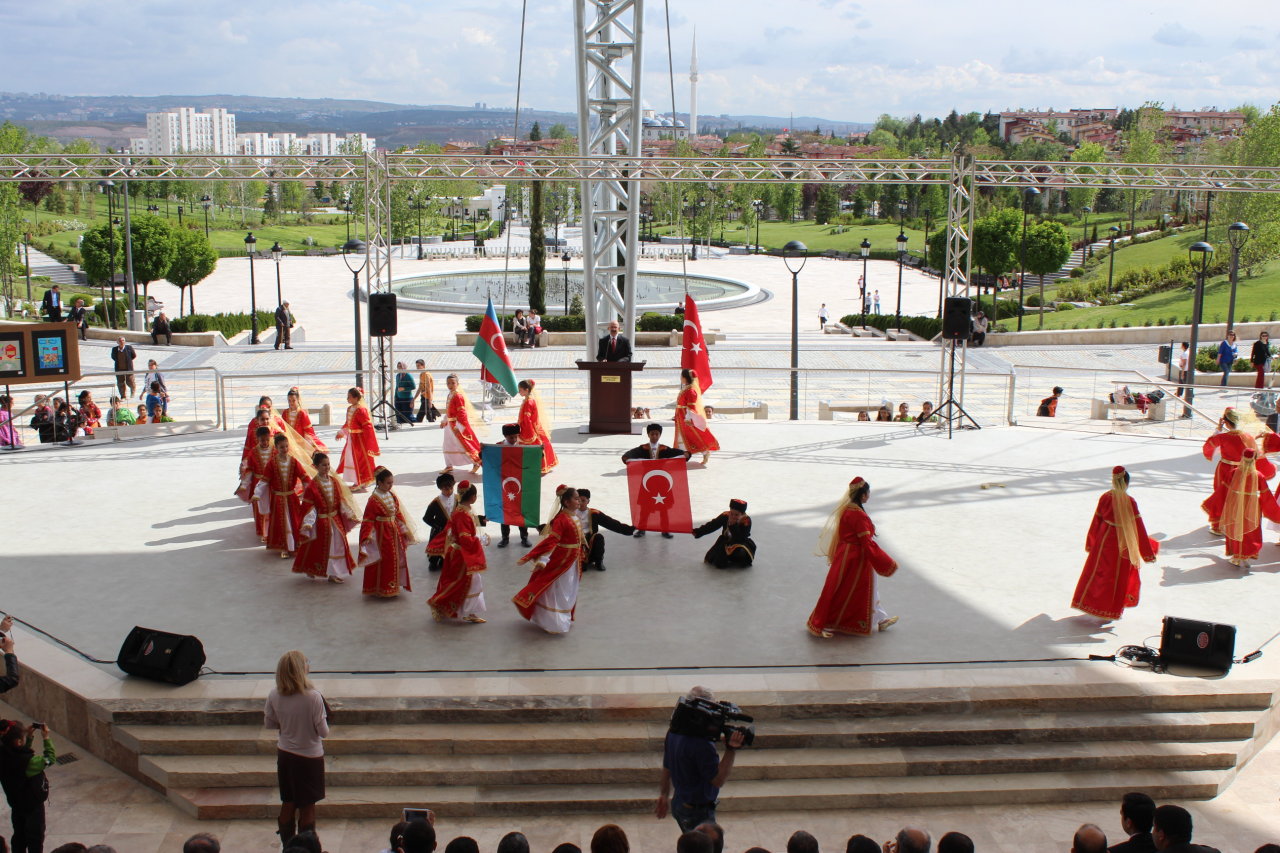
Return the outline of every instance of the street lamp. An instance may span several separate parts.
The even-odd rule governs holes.
[[[183,222],[184,206],[180,204],[177,207],[177,212],[179,223],[179,227],[182,228],[183,226]]]
[[[360,387],[363,383],[363,365],[361,341],[361,323],[360,300],[361,292],[359,280],[359,275],[366,265],[368,260],[365,243],[357,238],[347,240],[342,249],[344,261],[353,276],[354,357],[355,363],[355,386]],[[353,267],[349,259],[352,254],[361,256],[361,262],[358,267]]]
[[[1227,228],[1227,239],[1231,249],[1230,286],[1231,284],[1227,325],[1228,331],[1233,329],[1236,299],[1240,251],[1247,242],[1251,235],[1249,226],[1242,222],[1235,222]]]
[[[351,219],[354,208],[350,200],[347,200],[344,205],[343,209],[346,215],[346,225],[347,241],[350,242],[351,238]]]
[[[1211,190],[1206,192],[1206,202],[1205,213],[1204,234],[1203,239],[1207,242],[1209,235],[1209,230],[1211,214],[1211,206],[1213,193]],[[1220,181],[1214,181],[1214,187],[1221,190],[1224,186],[1224,183]]]
[[[567,247],[561,257],[564,271],[564,308],[565,316],[569,316],[569,287],[568,276],[569,266],[571,259]]]
[[[790,376],[790,420],[798,420],[799,407],[798,402],[798,327],[799,323],[798,308],[798,276],[807,261],[807,248],[801,241],[791,240],[783,248],[784,263],[792,276],[792,312]],[[798,254],[799,266],[792,267],[792,261]]]
[[[417,214],[417,259],[422,261],[424,257],[422,229],[422,211],[430,197],[415,194],[413,206]]]
[[[1189,407],[1194,400],[1195,375],[1199,327],[1201,320],[1203,308],[1204,278],[1210,258],[1215,250],[1211,244],[1202,241],[1192,244],[1189,248],[1189,258],[1196,273],[1196,284],[1189,349],[1187,385],[1183,398],[1188,407],[1184,416],[1191,416]],[[1200,262],[1197,266],[1197,255]]]
[[[898,282],[896,304],[896,312],[895,329],[900,330],[901,326],[901,303],[904,261],[907,253],[907,247],[908,239],[904,231],[901,231],[896,239],[898,264]]]
[[[762,200],[757,199],[750,202],[755,212],[755,248],[754,253],[758,254],[760,249],[759,236],[760,221],[763,215],[765,206]]]
[[[109,180],[101,180],[98,184],[102,192],[107,196],[108,210],[108,236],[109,258],[108,280],[111,293],[111,303],[115,300],[114,290],[115,280],[115,229],[116,225],[114,211],[114,182]],[[104,294],[104,307],[108,326],[114,330],[114,306],[106,300]]]
[[[862,319],[862,326],[864,330],[867,328],[867,316],[866,312],[867,304],[867,299],[866,292],[868,283],[867,276],[867,264],[871,249],[871,243],[865,236],[860,245],[860,251],[863,264],[863,274],[861,279],[860,312]]]
[[[1109,228],[1110,239],[1109,250],[1109,269],[1107,289],[1107,294],[1111,295],[1114,270],[1114,263],[1115,241],[1121,229],[1114,225]]]
[[[254,259],[256,239],[250,231],[244,239],[247,254],[250,264],[251,304],[251,333],[250,344],[256,346],[259,342],[259,333],[256,309],[256,285],[254,267]]]
[[[206,194],[201,199],[201,203],[204,211],[205,231],[206,240],[208,240],[210,236],[209,217],[209,211],[212,204],[212,201],[210,196]]]
[[[903,226],[905,221],[905,216],[908,209],[908,202],[904,199],[900,199],[897,204],[900,221],[900,231],[903,230]]]
[[[273,245],[270,251],[276,267],[277,291],[277,307],[283,304],[281,281],[281,275],[280,262],[285,253],[277,240]]]
[[[1023,190],[1023,209],[1024,215],[1023,220],[1020,255],[1019,298],[1019,311],[1017,321],[1017,332],[1022,330],[1025,299],[1025,259],[1027,226],[1031,201],[1041,193],[1036,187],[1028,187]]]
[[[1088,259],[1090,250],[1089,232],[1088,225],[1088,218],[1093,209],[1089,206],[1084,206],[1082,210],[1084,214],[1084,222],[1082,238],[1082,254],[1081,263]]]

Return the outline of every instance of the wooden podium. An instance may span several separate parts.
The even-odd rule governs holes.
[[[580,370],[587,371],[589,375],[590,415],[587,432],[593,434],[632,434],[631,401],[632,374],[643,370],[646,362],[602,362],[578,360],[576,364]]]

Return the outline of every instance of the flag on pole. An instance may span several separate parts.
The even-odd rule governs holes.
[[[681,358],[681,369],[690,369],[696,372],[700,389],[704,392],[710,388],[713,382],[709,360],[709,356],[703,335],[696,303],[691,295],[686,294],[683,330],[683,346]]]
[[[635,460],[627,463],[628,479],[632,524],[636,529],[674,533],[691,533],[693,528],[685,458]]]
[[[472,353],[479,359],[482,365],[481,380],[500,384],[510,395],[517,394],[517,380],[507,350],[498,318],[490,297]]]
[[[487,518],[504,524],[527,527],[537,527],[541,522],[539,518],[540,511],[543,450],[542,445],[495,445],[487,444],[482,446],[484,509]]]

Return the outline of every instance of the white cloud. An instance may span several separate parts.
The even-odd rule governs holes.
[[[218,35],[225,41],[234,44],[244,44],[248,42],[248,36],[235,33],[230,21],[225,20],[218,22],[217,31]]]
[[[1204,37],[1200,34],[1189,29],[1177,22],[1168,22],[1159,28],[1152,38],[1157,42],[1164,45],[1177,47],[1198,46],[1204,44]]]

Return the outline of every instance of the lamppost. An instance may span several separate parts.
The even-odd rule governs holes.
[[[789,414],[790,420],[798,420],[799,407],[798,400],[798,327],[799,323],[798,310],[798,276],[807,261],[807,248],[802,242],[791,240],[783,248],[784,263],[792,276],[792,312],[790,372],[790,405]],[[800,259],[798,266],[793,267],[792,260],[798,255]]]
[[[1089,258],[1090,247],[1088,223],[1088,218],[1093,209],[1089,206],[1084,206],[1082,210],[1084,217],[1084,221],[1082,237],[1082,256],[1081,261],[1082,263]]]
[[[1205,210],[1204,233],[1203,239],[1207,242],[1209,235],[1209,230],[1211,214],[1211,207],[1213,191],[1211,190],[1206,192],[1206,205]],[[1220,189],[1224,187],[1224,183],[1219,181],[1214,181],[1214,187]]]
[[[254,259],[256,239],[250,231],[244,239],[250,270],[251,298],[251,333],[250,344],[256,346],[259,342],[259,333],[256,309],[256,286],[254,266]]]
[[[180,203],[177,207],[177,213],[179,221],[179,227],[182,228],[183,226],[183,221],[184,207]]]
[[[862,321],[863,330],[867,329],[866,316],[867,301],[866,292],[868,283],[867,276],[867,265],[871,249],[871,243],[865,236],[860,245],[860,251],[863,264],[863,274],[861,279],[860,310]]]
[[[754,253],[758,254],[760,250],[759,235],[760,221],[765,210],[765,206],[762,200],[757,199],[750,202],[755,212],[755,244]]]
[[[415,194],[413,201],[413,206],[417,214],[417,260],[423,260],[424,256],[423,244],[422,211],[430,197]]]
[[[117,224],[114,209],[114,182],[109,180],[101,180],[98,185],[107,197],[108,207],[108,238],[109,258],[108,281],[111,293],[111,301],[114,302],[115,268],[115,229]],[[106,301],[104,294],[104,307],[107,323],[110,328],[114,329],[114,316],[113,305]]]
[[[363,364],[361,340],[361,319],[360,302],[361,292],[359,280],[360,273],[368,262],[365,243],[358,239],[348,239],[342,248],[344,262],[353,275],[354,358],[355,364],[355,384],[358,388],[363,385]],[[361,261],[358,267],[353,267],[349,259],[352,254],[361,256]]]
[[[569,266],[571,259],[567,247],[561,257],[564,271],[564,311],[566,316],[570,314],[569,305],[569,287],[568,276]]]
[[[1041,193],[1036,187],[1028,187],[1023,190],[1023,212],[1024,212],[1019,260],[1019,311],[1017,321],[1017,330],[1022,331],[1025,299],[1025,263],[1026,239],[1030,202]]]
[[[694,228],[691,228],[691,238],[693,242],[692,250],[690,259],[695,261],[698,260],[698,242],[696,226],[702,220],[702,212],[706,206],[706,200],[700,199],[695,203],[694,208],[695,212],[694,217]]]
[[[904,263],[907,252],[907,247],[908,239],[904,231],[901,231],[896,239],[898,266],[898,284],[897,288],[895,329],[901,329],[901,303]]]
[[[1107,290],[1108,296],[1111,293],[1114,273],[1114,263],[1115,241],[1120,231],[1118,226],[1113,225],[1109,229],[1110,238],[1109,247],[1109,268]]]
[[[212,202],[210,195],[202,195],[201,202],[204,212],[205,232],[206,240],[210,239],[209,212]]]
[[[277,307],[283,304],[281,280],[281,272],[280,263],[285,253],[277,240],[271,248],[271,254],[276,266],[277,292]]]
[[[351,220],[354,207],[348,199],[344,205],[343,209],[346,215],[346,225],[347,241],[350,242],[351,238]]]
[[[1231,249],[1230,283],[1231,287],[1229,303],[1227,327],[1230,332],[1234,326],[1234,313],[1236,301],[1239,261],[1241,250],[1251,236],[1249,226],[1242,222],[1235,222],[1227,228],[1227,239]]]
[[[1193,244],[1189,247],[1189,258],[1196,273],[1196,286],[1193,307],[1192,325],[1190,335],[1187,384],[1183,399],[1187,405],[1185,416],[1191,416],[1189,407],[1194,401],[1195,375],[1199,327],[1201,321],[1203,308],[1204,278],[1207,266],[1214,249],[1209,243],[1201,241]],[[1199,265],[1195,262],[1199,255]]]
[[[904,199],[900,199],[897,203],[899,213],[900,225],[900,231],[904,230],[905,216],[908,209],[908,202]]]

